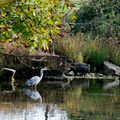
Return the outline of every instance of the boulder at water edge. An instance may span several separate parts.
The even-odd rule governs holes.
[[[104,67],[103,74],[108,75],[115,75],[120,76],[120,67],[109,62],[105,61],[104,63]]]
[[[84,63],[74,62],[76,63],[72,63],[70,69],[76,74],[83,74],[91,72],[90,71],[90,65],[85,63]]]

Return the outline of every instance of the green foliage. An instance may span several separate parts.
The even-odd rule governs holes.
[[[13,0],[0,0],[0,7],[8,6],[9,5],[15,1]]]
[[[79,10],[78,9],[76,16],[77,14],[76,24],[74,25],[73,32],[75,33],[80,31],[81,32],[87,34],[91,34],[95,37],[99,35],[102,38],[106,38],[116,36],[118,39],[120,36],[120,8],[120,4],[119,0],[89,0],[91,1],[87,1],[83,4],[79,3],[81,4]]]
[[[102,40],[98,37],[95,38],[97,39],[92,39],[89,35],[86,39],[88,40],[86,41],[85,39],[84,43],[85,41],[85,47],[83,49],[84,53],[83,53],[85,56],[86,63],[87,61],[91,66],[92,70],[95,70],[94,72],[97,70],[95,69],[100,69],[100,68],[104,61],[108,59],[109,55],[109,51],[107,47],[106,46],[106,42],[100,41]]]
[[[0,6],[2,6],[0,10],[0,26],[1,34],[0,39],[2,42],[6,42],[13,41],[20,43],[31,48],[35,48],[43,46],[45,48],[43,49],[48,49],[48,42],[51,41],[51,36],[54,35],[59,32],[59,27],[56,26],[59,24],[61,24],[61,17],[63,16],[64,12],[65,9],[69,6],[67,1],[65,0],[56,0],[58,1],[52,0],[17,0],[13,1],[11,0],[9,5],[5,5],[5,2],[3,2]]]
[[[96,69],[98,66],[98,69],[105,60],[106,60],[108,53],[109,52],[105,49],[101,49],[97,48],[93,50],[90,50],[89,54],[88,52],[87,60],[90,64],[92,68],[92,69]]]

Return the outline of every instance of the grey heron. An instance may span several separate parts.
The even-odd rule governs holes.
[[[44,69],[43,67],[40,71],[40,76],[35,76],[27,80],[25,83],[27,86],[35,86],[35,90],[37,86],[40,81],[42,80],[43,76],[43,71],[48,70],[49,70],[46,66]]]

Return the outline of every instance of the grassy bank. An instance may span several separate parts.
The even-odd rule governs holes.
[[[94,39],[91,37],[90,36],[86,37],[81,33],[78,34],[74,36],[67,35],[64,39],[61,37],[57,37],[56,40],[55,44],[55,48],[57,52],[66,56],[67,56],[74,61],[85,62],[89,63],[91,66],[93,70],[100,69],[101,66],[105,60],[107,60],[118,65],[120,65],[120,48],[118,44],[114,39],[110,39],[105,41],[103,41],[98,37],[97,37]]]

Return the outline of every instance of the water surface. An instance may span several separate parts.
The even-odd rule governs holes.
[[[103,82],[87,81],[89,80],[78,81],[76,80],[69,85],[69,84],[61,82],[57,83],[58,82],[54,82],[54,84],[50,82],[42,82],[37,88],[37,90],[33,90],[30,88],[24,86],[23,82],[22,85],[16,85],[15,91],[12,91],[12,86],[8,83],[10,82],[1,82],[0,85],[0,120],[120,120],[120,90],[119,86],[111,89],[105,90],[103,88]]]

